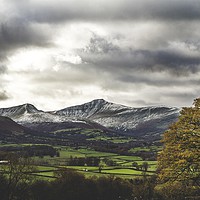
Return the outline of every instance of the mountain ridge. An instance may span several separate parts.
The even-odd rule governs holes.
[[[82,104],[74,106],[67,107],[63,109],[59,110],[44,112],[46,111],[38,110],[33,104],[25,104],[8,108],[0,108],[0,115],[9,117],[20,124],[43,123],[49,122],[50,123],[61,123],[65,122],[74,123],[80,122],[81,123],[87,123],[87,121],[94,122],[100,124],[100,125],[113,130],[131,135],[138,136],[146,137],[150,138],[158,135],[159,136],[168,128],[170,124],[176,121],[179,115],[180,109],[175,107],[157,106],[141,107],[135,108],[109,102],[102,99],[95,99],[95,100]]]
[[[37,109],[34,105],[27,103],[25,104],[23,104],[19,105],[6,108],[0,108],[0,116],[5,116],[9,117],[12,116],[10,117],[21,115],[27,113],[31,113],[44,112],[42,111]]]
[[[54,112],[57,114],[62,116],[66,116],[73,119],[79,119],[86,118],[94,121],[106,127],[119,131],[129,133],[129,134],[134,133],[134,135],[148,135],[148,131],[152,133],[149,135],[160,135],[168,128],[170,124],[176,121],[178,117],[180,109],[175,107],[157,106],[142,107],[134,108],[108,102],[102,99],[98,99],[87,103],[76,106],[68,107],[64,109]],[[145,130],[144,127],[148,127]]]

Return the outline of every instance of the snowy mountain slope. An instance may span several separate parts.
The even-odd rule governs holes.
[[[87,119],[70,119],[69,117],[65,116],[57,115],[56,113],[50,112],[46,112],[39,110],[34,106],[30,104],[24,104],[22,105],[16,106],[8,108],[0,108],[0,116],[9,117],[16,122],[25,126],[29,128],[34,128],[32,129],[36,130],[40,128],[43,127],[46,127],[41,130],[45,130],[52,131],[49,129],[55,129],[55,128],[59,129],[64,127],[67,128],[73,128],[78,127],[76,128],[93,129],[99,129],[103,130],[110,131],[109,129],[97,123]]]
[[[21,105],[7,108],[0,108],[0,116],[5,116],[13,118],[21,117],[23,115],[31,113],[37,113],[44,112],[39,110],[33,105],[31,104],[25,104]]]
[[[60,116],[39,110],[33,105],[31,104],[24,104],[22,105],[16,106],[8,108],[1,108],[0,111],[0,116],[4,116],[9,117],[15,121],[22,124],[27,123],[31,123],[36,122],[40,123],[45,122],[63,122],[67,120],[68,119],[64,116]]]
[[[71,118],[92,118],[101,113],[101,117],[108,116],[110,116],[119,112],[120,113],[121,111],[125,111],[129,108],[124,106],[115,104],[114,103],[110,103],[102,99],[97,99],[90,102],[80,105],[69,107],[58,111],[54,111],[54,113],[63,116],[67,116]]]
[[[109,128],[122,133],[130,134],[136,136],[149,137],[159,137],[168,127],[172,123],[177,120],[179,113],[180,109],[172,107],[148,107],[134,108],[108,102],[102,99],[97,99],[90,102],[80,105],[69,107],[58,111],[46,112],[39,110],[34,106],[30,104],[25,104],[9,108],[4,108],[0,109],[0,116],[6,116],[23,125],[28,124],[31,126],[32,123],[38,124],[45,123],[44,126],[45,127],[47,123],[57,123],[57,125],[54,124],[53,127],[57,127],[61,126],[61,123],[65,123],[65,126],[90,127],[90,123],[94,122],[100,126]]]
[[[120,105],[108,102],[102,99],[98,99],[88,103],[77,106],[70,107],[57,111],[53,112],[59,115],[64,116],[73,119],[82,119],[84,118],[92,120],[104,126],[117,130],[124,132],[131,133],[138,135],[143,135],[149,133],[150,131],[152,135],[156,134],[160,134],[167,129],[170,124],[177,120],[178,115],[180,110],[178,108],[168,107],[151,107],[133,108]],[[144,131],[144,126],[146,128]]]

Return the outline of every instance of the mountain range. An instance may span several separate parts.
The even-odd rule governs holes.
[[[93,129],[98,129],[107,130],[115,132],[122,133],[126,135],[131,135],[136,137],[145,138],[149,140],[155,139],[159,139],[162,133],[168,128],[170,124],[176,121],[179,115],[180,109],[175,107],[154,106],[148,107],[134,108],[113,103],[105,101],[104,99],[96,99],[92,101],[81,105],[69,107],[59,110],[46,112],[38,109],[32,104],[25,104],[8,108],[0,108],[0,116],[4,116],[10,118],[16,122],[26,127],[35,129],[42,128],[43,131],[50,131],[60,129],[75,127]]]

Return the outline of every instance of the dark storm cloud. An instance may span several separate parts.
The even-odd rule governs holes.
[[[85,21],[120,20],[184,20],[196,20],[200,19],[200,5],[198,0],[158,0],[109,0],[111,1],[103,0],[102,1],[86,0],[77,1],[71,0],[45,1],[22,1],[18,2],[11,0],[9,1],[15,3],[18,10],[30,20],[44,23],[56,23],[65,21],[78,20]]]
[[[43,33],[41,29],[38,27],[25,22],[23,22],[19,19],[17,20],[10,21],[8,22],[4,22],[0,23],[0,41],[1,51],[7,51],[15,49],[22,47],[35,46],[45,46],[49,45],[47,34]]]
[[[165,74],[164,72],[162,77],[160,74],[160,77],[155,77],[152,73],[148,73],[148,72],[144,74],[137,73],[129,74],[121,74],[115,79],[125,83],[132,83],[140,85],[140,84],[144,85],[160,87],[161,89],[161,87],[177,86],[186,86],[184,87],[198,85],[200,84],[200,80],[192,80],[188,79],[187,81],[187,77],[180,79],[182,78],[177,79],[175,76],[174,78],[167,76],[166,72]],[[167,77],[163,77],[163,76],[166,76]]]
[[[196,39],[197,40],[193,39],[189,38],[191,39],[189,39],[185,41],[185,45],[186,45],[188,49],[200,52],[200,38]]]
[[[131,49],[125,50],[109,42],[104,38],[99,37],[95,35],[94,38],[91,38],[89,45],[85,48],[78,52],[84,63],[93,64],[99,71],[99,68],[105,70],[105,69],[113,71],[118,70],[139,71],[160,72],[165,71],[173,75],[178,76],[185,76],[196,73],[200,71],[200,56],[195,55],[189,55],[182,52],[172,50],[168,49],[164,50],[139,50],[141,49],[135,50]]]
[[[1,64],[2,61],[2,63],[4,62],[3,59],[2,60],[0,56],[0,101],[2,101],[6,100],[10,98],[7,92],[4,88],[4,82],[2,78],[2,74],[3,76],[6,72],[7,74],[7,69],[6,65]]]
[[[17,50],[17,49],[21,48],[25,48],[34,46],[41,47],[46,47],[51,45],[51,40],[52,36],[49,34],[49,30],[47,26],[41,25],[39,23],[35,23],[28,20],[27,16],[22,12],[20,11],[23,11],[19,8],[24,5],[28,5],[25,3],[28,1],[22,1],[18,2],[10,0],[6,1],[1,2],[0,6],[2,6],[0,12],[0,59],[5,60]]]
[[[49,33],[42,25],[44,23],[52,23],[67,22],[85,21],[89,22],[96,21],[96,23],[101,23],[102,21],[117,20],[121,21],[132,20],[136,21],[161,20],[170,20],[174,23],[175,20],[200,20],[200,3],[196,0],[188,0],[184,1],[180,0],[171,0],[167,1],[161,0],[160,1],[154,0],[118,0],[108,1],[104,0],[100,1],[85,0],[79,1],[70,0],[46,1],[37,1],[33,0],[25,1],[6,0],[4,6],[9,6],[10,17],[4,13],[4,15],[0,13],[0,40],[1,50],[7,51],[22,47],[35,46],[44,46],[48,45],[53,34]]]
[[[19,49],[25,49],[31,47],[37,47],[42,48],[52,46],[51,38],[52,36],[48,34],[48,29],[46,29],[38,24],[32,24],[25,20],[20,18],[4,21],[3,21],[1,17],[0,22],[0,74],[6,72],[7,70],[7,66],[9,59],[9,57],[13,55]]]
[[[112,42],[107,41],[105,38],[97,36],[98,35],[93,34],[93,36],[90,40],[90,42],[88,46],[84,49],[84,52],[91,54],[106,54],[114,52],[119,52],[120,50],[120,48],[115,45],[112,44]]]
[[[0,90],[0,101],[3,101],[9,99],[9,97],[6,91],[5,90],[1,91],[3,90]]]
[[[178,92],[171,92],[166,95],[169,97],[180,99],[184,99],[189,101],[191,98],[194,99],[196,98],[197,91],[190,91],[182,92],[176,91]],[[199,91],[200,93],[200,90],[198,90]]]
[[[15,91],[17,102],[19,97],[35,98],[39,102],[38,94],[52,96],[52,102],[55,103],[55,98],[63,99],[64,92],[70,91],[68,97],[80,95],[84,99],[88,94],[91,86],[99,88],[103,94],[109,93],[111,97],[124,98],[127,102],[133,98],[136,104],[148,105],[150,101],[156,103],[162,102],[174,104],[174,100],[179,103],[185,96],[187,101],[199,94],[200,54],[200,0],[103,0],[99,1],[91,0],[24,0],[1,0],[0,6],[0,100],[7,100]],[[30,56],[36,56],[37,49],[46,55],[37,60],[41,62],[27,61],[26,52]],[[30,91],[36,90],[41,87],[41,92],[33,95]],[[30,97],[24,94],[25,90],[29,90]],[[15,61],[12,56],[19,62],[15,65]],[[76,57],[81,59],[76,63]],[[52,57],[48,61],[47,56]],[[91,91],[92,95],[97,91]],[[44,48],[44,53],[40,48]],[[31,49],[36,50],[31,53]]]
[[[164,91],[161,91],[160,94],[161,99],[163,102],[165,97],[166,99],[166,96],[168,100],[172,102],[178,102],[179,106],[183,106],[185,107],[186,105],[190,105],[194,99],[198,98],[200,93],[200,90],[198,86],[198,89],[196,89],[188,91],[172,91],[172,90],[168,92]],[[175,104],[174,105],[175,107]]]

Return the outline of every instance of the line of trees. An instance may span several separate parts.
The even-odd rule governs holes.
[[[25,146],[6,146],[0,147],[0,159],[1,157],[2,152],[7,152],[9,153],[14,152],[20,155],[27,156],[27,157],[40,156],[38,157],[49,156],[53,157],[55,156],[59,156],[59,152],[52,146],[48,145],[29,145]]]
[[[2,200],[6,200],[23,199],[24,194],[26,194],[29,189],[30,185],[33,184],[34,180],[34,176],[31,175],[36,169],[33,164],[33,161],[29,158],[25,157],[27,158],[22,157],[17,154],[10,153],[10,154],[3,155],[6,162],[7,160],[7,164],[3,163],[0,166],[0,197]]]
[[[85,177],[84,175],[73,170],[67,169],[61,169],[55,172],[54,176],[57,177],[51,181],[44,180],[37,178],[33,173],[38,171],[34,166],[34,162],[29,158],[20,157],[18,154],[9,154],[4,158],[8,161],[8,165],[0,165],[0,199],[3,200],[67,200],[115,200],[119,199],[123,200],[144,199],[149,199],[150,197],[154,197],[158,199],[154,190],[155,184],[155,177],[145,177],[138,179],[127,180],[112,176],[91,177],[89,178]]]
[[[96,157],[76,157],[70,156],[69,161],[68,159],[67,165],[72,166],[99,166],[100,160],[100,158]]]
[[[124,199],[131,200],[132,194],[132,185],[129,181],[113,177],[103,177],[99,178],[95,177],[91,178],[86,178],[84,175],[68,169],[61,169],[55,173],[55,180],[51,181],[47,181],[36,178],[32,173],[36,170],[33,166],[32,160],[28,158],[23,158],[13,154],[7,156],[8,165],[0,165],[0,199],[3,200],[67,200],[109,200]]]
[[[149,166],[148,162],[144,162],[140,165],[139,166],[137,162],[133,162],[132,164],[132,168],[133,167],[137,170],[141,170],[147,172],[147,171],[149,167]]]

